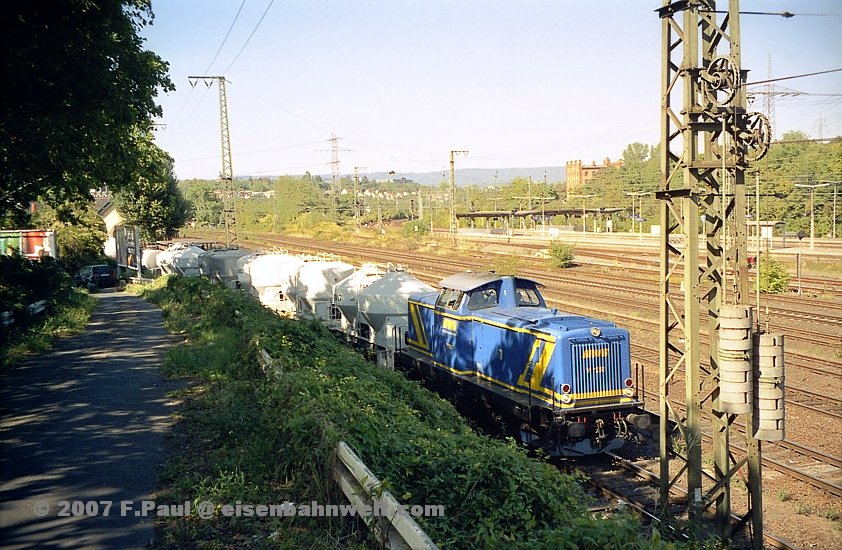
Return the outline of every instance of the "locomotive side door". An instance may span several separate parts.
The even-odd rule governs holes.
[[[465,295],[463,291],[452,289],[443,289],[437,301],[435,310],[436,320],[436,333],[433,337],[433,352],[437,361],[446,368],[461,374],[473,374],[473,341],[471,335],[471,323],[462,316],[461,307]]]

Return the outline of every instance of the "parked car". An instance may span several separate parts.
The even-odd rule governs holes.
[[[83,266],[73,278],[77,286],[82,286],[86,287],[90,290],[95,290],[100,288],[115,287],[119,285],[119,279],[116,267],[106,264],[93,265]]]

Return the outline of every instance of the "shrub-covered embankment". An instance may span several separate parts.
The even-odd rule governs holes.
[[[10,314],[9,324],[0,323],[0,368],[19,362],[32,354],[40,353],[50,348],[55,338],[78,332],[83,329],[95,304],[94,299],[86,292],[75,288],[72,279],[62,267],[51,257],[44,257],[34,262],[18,254],[0,255],[0,312]],[[29,306],[42,300],[47,302],[45,310],[37,315],[31,313]]]
[[[641,541],[639,524],[627,517],[601,520],[586,513],[587,500],[575,479],[538,460],[530,459],[519,446],[477,435],[449,403],[398,373],[380,369],[345,347],[318,324],[282,319],[262,307],[252,298],[197,279],[165,279],[141,292],[163,308],[169,329],[186,336],[185,343],[168,353],[164,368],[169,375],[195,378],[196,384],[186,392],[182,419],[175,431],[172,456],[164,471],[162,500],[228,503],[304,503],[341,504],[346,501],[331,479],[336,443],[345,440],[403,504],[443,505],[445,516],[417,519],[433,540],[444,548],[650,548],[664,545],[656,538]],[[364,529],[338,518],[216,518],[208,522],[190,518],[165,521],[157,542],[164,547],[191,544],[305,547],[369,546]],[[282,365],[283,375],[268,381],[261,372],[255,354],[260,345]]]

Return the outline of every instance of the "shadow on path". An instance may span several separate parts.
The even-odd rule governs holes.
[[[162,379],[157,370],[165,352],[176,340],[164,330],[161,311],[139,298],[120,293],[95,294],[98,304],[85,333],[58,341],[54,349],[0,375],[0,541],[4,548],[143,548],[153,538],[154,516],[142,518],[134,514],[153,493],[162,456],[163,435],[172,424],[170,416],[174,405],[165,395],[182,384]],[[97,501],[98,517],[59,517],[60,501]],[[121,516],[121,501],[134,501],[131,512]],[[46,503],[49,508],[45,516],[36,514],[36,503]],[[103,517],[105,506],[98,501],[112,502],[108,517]]]

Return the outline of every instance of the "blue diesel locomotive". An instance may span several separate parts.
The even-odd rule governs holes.
[[[641,407],[631,367],[629,332],[609,322],[548,309],[536,282],[525,278],[485,273],[465,272],[443,279],[440,292],[413,293],[408,301],[408,328],[402,355],[413,370],[456,391],[460,399],[472,399],[486,404],[516,426],[514,431],[525,443],[543,448],[552,456],[579,456],[596,454],[618,448],[637,432],[649,429],[649,415],[637,413]]]

